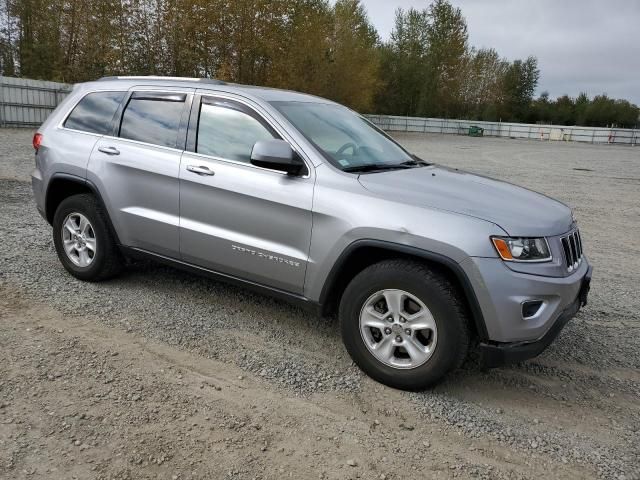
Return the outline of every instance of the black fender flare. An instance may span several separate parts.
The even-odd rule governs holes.
[[[358,249],[370,247],[420,258],[439,265],[447,269],[453,274],[460,285],[468,303],[477,333],[480,341],[488,341],[488,335],[485,320],[473,287],[466,273],[456,261],[444,255],[426,250],[417,247],[380,240],[370,239],[361,239],[353,242],[346,247],[335,262],[324,283],[319,300],[320,305],[324,305],[327,301],[338,276],[351,255]]]
[[[120,245],[119,237],[118,237],[117,232],[113,225],[108,211],[105,204],[102,196],[98,188],[94,183],[87,179],[76,175],[58,172],[51,175],[51,176],[47,184],[47,188],[45,194],[45,212],[48,212],[47,203],[49,198],[50,188],[55,182],[57,180],[63,180],[81,185],[89,189],[96,198],[105,215],[110,230],[117,244]]]

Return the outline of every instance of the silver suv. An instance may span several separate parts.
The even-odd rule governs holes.
[[[587,300],[591,271],[571,209],[558,201],[514,185],[436,165],[414,156],[360,115],[332,101],[294,92],[230,84],[213,80],[147,77],[110,77],[77,86],[35,134],[36,168],[31,179],[39,212],[52,225],[55,248],[64,267],[76,278],[93,282],[115,276],[129,258],[146,257],[259,289],[327,314],[338,312],[344,344],[355,362],[374,379],[396,388],[420,390],[462,364],[470,348],[478,348],[487,368],[539,355]]]

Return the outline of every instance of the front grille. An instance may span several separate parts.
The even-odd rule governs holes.
[[[566,236],[561,239],[562,246],[564,253],[567,269],[570,272],[578,268],[578,267],[582,261],[583,253],[582,245],[579,230],[576,229],[575,231]]]

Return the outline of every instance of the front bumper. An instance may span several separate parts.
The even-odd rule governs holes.
[[[567,276],[560,277],[528,274],[514,271],[506,266],[504,262],[498,258],[487,258],[469,257],[459,264],[464,270],[476,296],[484,320],[485,332],[480,341],[495,343],[531,342],[542,338],[552,327],[563,311],[569,307],[578,295],[583,280],[589,269],[589,262],[585,256],[579,267]],[[532,301],[539,301],[543,304],[534,316],[524,318],[522,310],[523,304]]]
[[[588,266],[587,272],[582,278],[578,294],[570,304],[562,311],[553,324],[541,338],[533,341],[502,343],[498,343],[484,342],[480,344],[481,360],[483,366],[487,368],[492,368],[511,363],[515,363],[538,356],[541,353],[551,344],[571,318],[572,319],[582,306],[587,305],[587,297],[589,292],[592,272],[592,267]]]

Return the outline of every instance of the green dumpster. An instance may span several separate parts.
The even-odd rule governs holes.
[[[473,125],[469,127],[468,135],[474,137],[482,137],[484,132],[484,129],[480,127]]]

